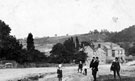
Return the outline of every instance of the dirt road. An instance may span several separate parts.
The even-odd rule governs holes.
[[[83,73],[78,73],[77,71],[77,67],[73,69],[72,69],[69,71],[64,71],[63,76],[63,80],[61,81],[91,81],[92,78],[91,73],[91,69],[88,69],[88,75],[83,75]],[[39,79],[39,81],[57,81],[57,75],[55,74],[51,75],[52,76],[48,75],[43,78]]]
[[[46,67],[44,68],[32,68],[16,69],[0,69],[0,81],[19,81],[19,79],[21,79],[20,81],[58,81],[57,78],[57,73],[56,75],[57,67]],[[92,75],[91,74],[91,70],[89,67],[88,71],[88,75],[86,76],[81,73],[78,73],[77,70],[77,66],[73,66],[69,67],[63,67],[63,81],[92,81],[93,79]],[[135,77],[135,66],[127,66],[123,65],[125,66],[121,66],[121,75],[126,76],[130,76]],[[110,65],[99,65],[99,70],[97,75],[99,76],[100,75],[107,75],[112,74],[114,73],[110,72]],[[37,77],[37,79],[35,80],[29,80],[29,78],[34,78]],[[39,76],[43,76],[41,77],[39,79]],[[25,78],[28,80],[23,80]]]

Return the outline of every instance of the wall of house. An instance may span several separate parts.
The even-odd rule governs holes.
[[[91,61],[94,56],[93,53],[94,53],[92,49],[88,46],[87,46],[83,49],[85,49],[85,54],[86,52],[88,56],[86,62],[86,64],[88,67]]]
[[[96,50],[96,55],[94,56],[99,57],[100,64],[102,64],[106,63],[106,53],[103,49],[99,48]]]
[[[85,47],[85,53],[87,53],[88,57],[86,63],[88,65],[89,65],[93,57],[99,57],[100,64],[102,64],[106,63],[106,53],[103,49],[99,48],[94,52],[89,46],[87,47]]]

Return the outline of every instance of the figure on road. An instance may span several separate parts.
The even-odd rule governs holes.
[[[120,70],[120,65],[118,57],[116,57],[114,61],[112,63],[110,70],[114,72],[114,79],[116,79],[116,72],[118,76],[121,81]]]
[[[83,65],[82,61],[80,61],[78,67],[78,72],[82,73]]]
[[[92,61],[90,63],[90,68],[91,68],[95,59],[95,57],[93,57]]]
[[[98,69],[99,61],[98,57],[97,56],[93,62],[91,68],[92,66],[92,73],[94,80],[94,81],[98,81],[96,80],[97,78],[96,77]]]
[[[87,75],[87,67],[86,63],[84,64],[83,73],[85,75]]]
[[[62,67],[61,69],[62,65],[60,63],[57,70],[57,73],[58,81],[62,81],[62,75],[63,77],[62,71]]]

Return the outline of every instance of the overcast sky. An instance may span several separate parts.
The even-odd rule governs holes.
[[[0,19],[2,20],[11,27],[12,31],[11,30],[11,34],[16,36],[18,38],[22,38],[27,37],[28,33],[30,32],[36,37],[50,36],[54,36],[54,34],[58,34],[58,36],[63,35],[69,34],[70,35],[76,34],[87,33],[91,30],[97,29],[99,30],[103,29],[107,29],[110,31],[119,31],[130,26],[135,24],[135,0],[0,0]]]

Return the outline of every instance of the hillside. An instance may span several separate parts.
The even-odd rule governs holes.
[[[91,41],[89,40],[98,41],[103,41],[114,42],[118,44],[121,44],[122,47],[126,49],[128,49],[128,47],[131,47],[133,42],[135,41],[135,25],[132,26],[128,27],[130,28],[126,28],[119,32],[109,32],[109,34],[101,34],[100,32],[95,34],[93,33],[94,34],[90,33],[80,34],[67,36],[63,36],[49,37],[35,38],[34,41],[36,49],[37,49],[43,52],[48,51],[50,51],[54,44],[58,43],[62,43],[69,38],[72,37],[75,39],[75,37],[79,37],[78,38],[80,42],[85,41]],[[26,39],[20,39],[20,42],[24,45],[22,46],[26,47]]]
[[[105,41],[103,40],[107,37],[106,36],[101,34],[102,35],[98,34],[91,34],[87,33],[85,34],[81,34],[75,35],[65,36],[51,37],[36,38],[34,40],[35,45],[36,49],[37,49],[44,52],[50,50],[54,44],[58,43],[62,43],[69,38],[72,37],[75,39],[75,37],[79,37],[78,38],[80,42],[83,41],[88,41],[93,40],[94,41],[98,40],[101,41]],[[20,41],[23,45],[25,49],[26,47],[26,39],[20,39]]]
[[[135,25],[132,26],[128,27],[130,28],[126,28],[119,32],[112,34],[114,35],[107,37],[111,40],[109,41],[116,42],[134,42],[135,40]]]

